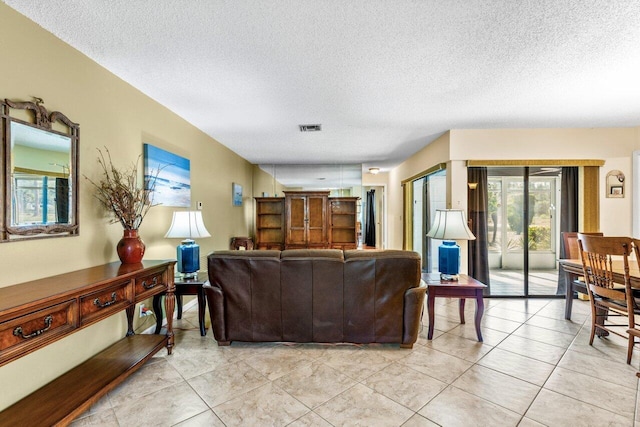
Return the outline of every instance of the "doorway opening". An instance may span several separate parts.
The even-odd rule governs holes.
[[[556,296],[558,281],[558,258],[560,243],[560,206],[562,202],[561,187],[561,167],[487,167],[487,238],[490,284],[489,296],[520,296],[524,297],[537,296]]]
[[[429,174],[412,181],[413,191],[412,190],[413,198],[412,204],[413,208],[413,216],[412,220],[413,234],[412,238],[413,244],[412,250],[420,254],[422,258],[422,268],[423,272],[438,272],[438,261],[437,252],[440,241],[434,241],[426,236],[435,215],[436,209],[446,209],[446,168]]]

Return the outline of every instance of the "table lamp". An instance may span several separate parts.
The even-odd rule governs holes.
[[[436,214],[431,228],[426,236],[436,239],[443,240],[442,244],[439,246],[438,255],[439,272],[443,281],[457,281],[460,267],[460,248],[454,240],[475,240],[475,237],[468,227],[463,210],[453,209],[446,209],[444,210],[436,210]]]
[[[195,238],[211,237],[204,224],[201,211],[181,211],[179,212],[174,212],[171,225],[164,238],[183,238],[182,242],[177,248],[177,263],[178,271],[183,274],[185,279],[192,279],[197,277],[197,272],[200,267],[199,245],[195,243]]]

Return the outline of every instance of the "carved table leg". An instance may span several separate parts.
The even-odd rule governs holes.
[[[478,339],[479,342],[483,342],[480,326],[481,326],[481,320],[483,315],[484,309],[484,304],[483,299],[482,290],[478,290],[476,294],[476,305],[475,322],[475,326]]]
[[[167,348],[168,354],[171,354],[174,344],[173,321],[173,316],[175,305],[175,287],[173,275],[173,269],[170,269],[169,273],[169,277],[167,290],[165,296],[165,308],[167,323],[167,330],[166,335],[168,339],[167,342]]]
[[[135,311],[136,305],[134,304],[126,308],[126,312],[128,327],[127,331],[126,336],[130,336],[135,335],[135,333],[133,329],[133,318]]]
[[[460,298],[459,301],[459,312],[460,322],[461,324],[465,324],[465,320],[464,311],[466,298]]]
[[[429,318],[428,335],[428,340],[431,340],[433,336],[434,326],[435,296],[436,290],[432,289],[428,291],[427,298],[428,314]]]

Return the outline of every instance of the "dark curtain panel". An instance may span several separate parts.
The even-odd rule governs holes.
[[[69,182],[68,178],[56,178],[55,183],[56,200],[55,198],[56,205],[56,219],[57,223],[65,224],[69,223]]]
[[[365,245],[375,247],[376,243],[375,220],[375,190],[371,190],[367,192],[366,208],[365,229]]]
[[[560,232],[578,232],[578,179],[579,171],[578,167],[563,167],[561,179],[561,198],[560,221]],[[559,271],[558,278],[558,282],[556,295],[564,295],[566,291],[566,275]],[[563,239],[560,239],[560,245],[558,255],[560,259],[565,258],[565,251]]]
[[[487,285],[486,293],[490,294],[490,282],[488,262],[488,228],[487,224],[488,216],[488,198],[487,167],[468,167],[468,182],[473,183],[478,183],[476,189],[468,189],[468,216],[471,230],[477,239],[468,241],[469,254],[468,261],[468,267],[469,275]]]

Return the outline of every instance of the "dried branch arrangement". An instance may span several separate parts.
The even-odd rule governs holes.
[[[151,207],[156,206],[153,202],[153,192],[156,180],[160,170],[156,171],[154,176],[144,186],[138,186],[138,166],[141,156],[127,169],[116,168],[113,164],[109,150],[105,147],[106,156],[99,148],[98,163],[102,169],[102,177],[97,183],[86,176],[85,177],[96,189],[95,197],[105,209],[109,211],[113,217],[109,223],[120,222],[124,229],[137,230]]]

